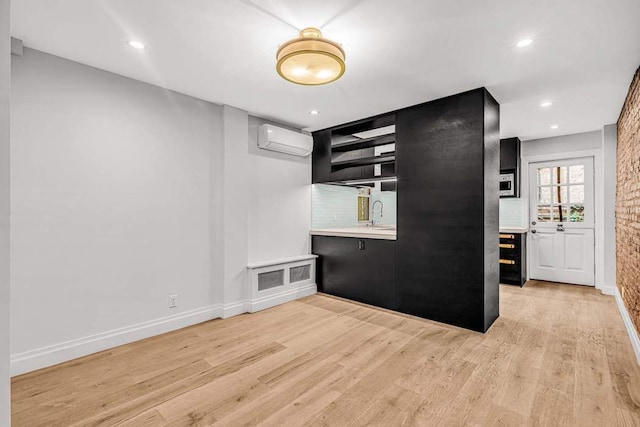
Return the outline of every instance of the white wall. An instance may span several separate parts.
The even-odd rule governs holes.
[[[246,285],[247,281],[248,239],[247,223],[248,219],[249,187],[247,142],[248,136],[248,116],[247,112],[231,107],[223,106],[223,173],[224,193],[223,207],[224,263],[224,293],[225,317],[243,312],[244,301],[247,297]],[[230,312],[228,307],[236,302],[240,305]]]
[[[602,131],[588,132],[541,139],[523,141],[521,147],[521,158],[533,156],[554,154],[588,150],[600,150],[602,143]]]
[[[262,149],[257,147],[258,127],[264,123],[271,123],[251,116],[249,120],[248,149],[248,166],[245,170],[249,178],[248,216],[249,248],[248,258],[251,263],[274,260],[309,253],[310,245],[309,231],[311,227],[311,156],[299,157]]]
[[[309,253],[309,235],[311,216],[310,190],[311,186],[311,157],[302,158],[261,149],[257,146],[258,127],[267,121],[250,116],[244,111],[228,106],[223,106],[223,161],[216,166],[222,169],[223,192],[221,232],[222,236],[224,267],[223,317],[229,317],[247,311],[249,298],[247,264],[270,261]],[[284,125],[269,122],[278,126]]]
[[[604,263],[604,286],[609,289],[607,293],[611,293],[615,292],[616,286],[616,242],[615,219],[615,209],[617,178],[616,176],[617,166],[617,124],[604,125],[602,136],[603,158],[602,164],[604,173],[604,193],[603,198],[604,236],[603,241]]]
[[[98,337],[115,330],[208,307],[216,303],[210,268],[210,185],[213,180],[209,163],[211,146],[220,145],[221,107],[26,48],[24,57],[14,57],[13,68],[11,178],[12,230],[12,318],[12,354],[17,362],[68,341]],[[178,308],[168,309],[169,294],[178,294]]]
[[[611,294],[614,290],[605,279],[605,272],[611,268],[611,260],[616,257],[605,256],[605,223],[609,222],[605,217],[605,210],[610,208],[611,198],[605,199],[605,175],[613,173],[615,182],[615,163],[612,168],[610,159],[605,162],[603,146],[603,130],[542,139],[522,141],[521,154],[523,160],[522,181],[521,193],[523,198],[527,198],[529,193],[528,184],[528,163],[534,161],[553,160],[567,158],[567,154],[582,157],[594,157],[595,185],[595,241],[596,245],[595,256],[596,271],[595,276],[595,286],[604,293]],[[615,147],[613,155],[615,156]]]
[[[256,134],[259,120],[236,108],[219,106],[26,48],[24,57],[14,57],[13,78],[12,210],[12,373],[17,374],[216,317],[239,314],[247,311],[247,263],[309,253],[311,161],[257,149]],[[178,294],[178,308],[169,309],[167,296]]]
[[[11,63],[9,0],[0,0],[0,427],[10,426],[10,387],[9,370],[10,312],[9,237],[9,200],[10,181],[9,162],[10,144],[9,131],[10,123],[9,114],[11,81],[10,77]]]

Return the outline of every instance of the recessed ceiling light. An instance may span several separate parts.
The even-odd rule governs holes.
[[[309,113],[309,114],[314,115],[318,115],[319,113],[319,111],[317,110],[311,110]]]
[[[528,46],[532,44],[534,40],[530,39],[524,39],[520,41],[519,41],[516,46],[519,48],[523,48]]]
[[[559,127],[559,125],[558,124],[554,124],[549,127],[552,129],[558,129]]]
[[[552,106],[554,104],[550,101],[545,101],[540,104],[540,107],[544,107],[543,108]]]
[[[133,48],[137,50],[144,50],[146,47],[146,45],[139,41],[134,40],[130,40],[129,42],[128,40],[128,45]]]

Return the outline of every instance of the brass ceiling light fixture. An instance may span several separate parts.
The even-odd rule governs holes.
[[[304,85],[323,85],[339,79],[345,73],[345,52],[339,44],[333,41],[323,38],[320,29],[309,27],[300,31],[299,37],[286,42],[278,47],[276,69],[280,76],[293,83]]]

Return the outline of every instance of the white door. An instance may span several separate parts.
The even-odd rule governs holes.
[[[529,236],[530,260],[530,278],[532,279],[593,286],[595,273],[594,252],[594,183],[593,158],[574,159],[530,164],[529,178],[530,188],[530,232]]]

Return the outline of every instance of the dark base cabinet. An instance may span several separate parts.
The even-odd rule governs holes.
[[[316,277],[319,291],[352,300],[393,310],[397,309],[396,300],[396,285],[395,281],[396,269],[396,242],[388,240],[364,239],[341,237],[312,236],[312,253],[318,255]]]
[[[526,281],[526,233],[500,233],[500,283],[515,285],[522,287]]]

